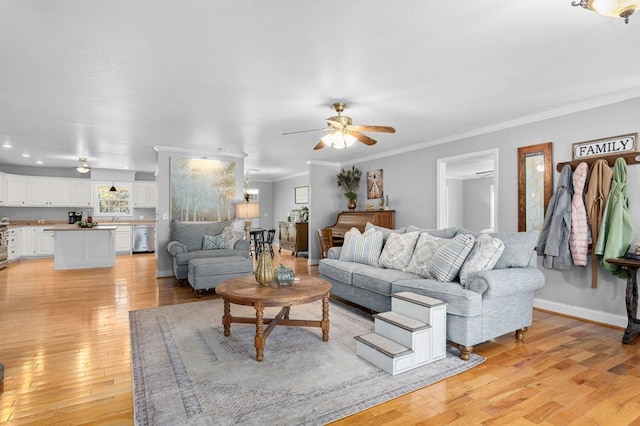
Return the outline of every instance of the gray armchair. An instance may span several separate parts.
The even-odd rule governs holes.
[[[232,249],[225,248],[204,250],[202,249],[204,235],[215,236],[220,235],[226,226],[232,226],[232,221],[220,222],[183,222],[175,221],[171,223],[171,240],[167,245],[167,249],[173,259],[173,268],[174,276],[182,286],[188,275],[188,264],[190,260],[200,258],[223,257],[234,256],[245,257],[249,257],[249,242],[244,240],[244,232],[237,231],[237,235],[240,239],[236,241]]]

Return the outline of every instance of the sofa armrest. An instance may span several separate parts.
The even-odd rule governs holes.
[[[483,295],[483,297],[502,297],[525,293],[533,292],[544,286],[545,282],[544,276],[539,269],[531,267],[525,267],[521,268],[516,268],[496,269],[485,271],[480,271],[466,287],[470,290]]]
[[[330,259],[339,259],[342,247],[330,247],[327,253],[327,257]]]
[[[235,250],[249,251],[250,246],[249,242],[243,239],[236,241],[233,248]]]
[[[173,256],[175,256],[178,254],[182,253],[186,253],[188,250],[186,245],[178,241],[173,240],[175,241],[170,241],[167,245],[167,249],[169,253]]]

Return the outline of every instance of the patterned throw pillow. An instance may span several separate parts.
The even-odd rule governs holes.
[[[379,258],[379,264],[381,267],[393,269],[402,270],[408,265],[411,260],[419,234],[418,232],[401,234],[397,233],[390,233]]]
[[[492,270],[500,258],[504,250],[504,243],[499,238],[494,238],[487,234],[481,234],[476,239],[472,249],[464,263],[460,271],[460,283],[466,288],[478,272],[486,270]]]
[[[441,245],[443,238],[435,237],[425,232],[419,234],[419,237],[411,259],[409,263],[404,270],[405,271],[418,275],[424,278],[432,278],[429,272],[429,264],[433,256]]]
[[[339,260],[366,264],[374,266],[378,266],[378,261],[382,247],[383,241],[383,237],[382,232],[371,229],[362,234],[357,228],[353,228],[345,234],[343,246],[341,250]]]
[[[231,227],[225,227],[221,235],[223,236],[224,240],[224,248],[227,249],[233,249],[236,242],[240,239],[236,233],[235,233]]]
[[[446,282],[452,281],[457,277],[458,273],[474,244],[475,239],[472,235],[466,234],[458,234],[452,239],[444,239],[436,252],[431,259],[428,270],[431,276],[439,281]]]
[[[202,249],[204,250],[221,249],[225,249],[224,238],[222,234],[214,236],[205,235],[203,238]]]

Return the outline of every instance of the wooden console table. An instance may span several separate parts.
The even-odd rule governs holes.
[[[626,308],[628,319],[628,324],[623,336],[622,341],[623,344],[631,344],[634,339],[640,335],[640,319],[637,317],[638,299],[637,272],[640,267],[640,260],[625,258],[616,258],[614,259],[606,259],[606,262],[621,266],[626,273],[627,277],[626,300]]]

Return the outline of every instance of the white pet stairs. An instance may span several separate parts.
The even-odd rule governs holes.
[[[392,310],[374,315],[374,332],[355,337],[356,341],[356,353],[363,358],[392,375],[398,374],[443,358],[446,354],[446,303],[436,299],[409,292],[401,292],[393,295],[391,300]]]

